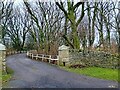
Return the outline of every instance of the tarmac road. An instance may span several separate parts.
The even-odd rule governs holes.
[[[11,80],[6,86],[6,88],[111,88],[112,86],[114,87],[118,87],[118,83],[113,81],[104,80],[90,77],[82,75],[80,75],[63,70],[58,67],[54,65],[51,65],[47,63],[38,61],[32,60],[26,57],[26,54],[17,54],[15,55],[14,55],[7,57],[7,65],[14,70],[14,74],[12,79]]]

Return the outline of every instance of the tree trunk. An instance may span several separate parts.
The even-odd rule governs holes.
[[[80,43],[79,38],[77,32],[77,27],[73,24],[71,24],[72,28],[73,41],[73,42],[75,49],[80,49]]]

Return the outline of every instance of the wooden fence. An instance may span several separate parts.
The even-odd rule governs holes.
[[[50,63],[56,64],[59,65],[59,59],[58,55],[49,55],[41,54],[33,53],[29,51],[27,53],[27,57],[31,58],[32,59],[44,61]]]

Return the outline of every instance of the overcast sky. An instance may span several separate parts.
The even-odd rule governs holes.
[[[103,1],[104,2],[108,2],[112,0],[73,0],[74,2],[83,1],[96,2]],[[60,0],[40,0],[38,1],[45,2],[49,2],[60,1]],[[21,0],[14,0],[16,4],[17,3],[21,3],[23,1]],[[25,0],[27,1],[34,2],[39,0]],[[120,0],[114,0],[112,1],[116,2],[120,1]],[[62,0],[61,1],[65,1],[66,0]]]

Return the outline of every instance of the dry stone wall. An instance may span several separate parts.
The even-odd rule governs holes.
[[[69,61],[71,65],[76,64],[82,64],[88,66],[104,67],[107,68],[120,68],[119,64],[118,63],[120,60],[118,55],[112,55],[112,54],[100,51],[85,51],[87,52],[83,51],[79,52],[78,50],[70,49],[69,52]]]

